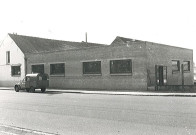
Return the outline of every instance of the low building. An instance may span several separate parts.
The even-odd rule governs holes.
[[[8,34],[8,36],[1,45],[0,50],[1,65],[0,68],[0,86],[9,85],[13,86],[15,82],[23,78],[26,73],[48,73],[50,77],[50,88],[75,89],[96,89],[119,90],[132,90],[136,91],[147,90],[150,86],[181,85],[193,85],[193,50],[160,44],[138,40],[134,40],[129,38],[118,37],[109,45],[98,44],[85,42],[74,42],[46,39],[12,34]]]

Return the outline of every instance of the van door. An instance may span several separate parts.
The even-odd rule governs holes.
[[[30,77],[28,75],[26,78],[25,88],[30,88]]]
[[[20,85],[21,89],[25,89],[26,81],[26,77],[21,81]]]

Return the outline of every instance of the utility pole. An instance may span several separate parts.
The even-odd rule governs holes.
[[[87,44],[87,31],[85,34],[85,40]]]

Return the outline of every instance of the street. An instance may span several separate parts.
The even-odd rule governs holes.
[[[9,134],[13,135],[26,134],[44,134],[77,135],[124,135],[137,134],[148,135],[157,134],[162,135],[166,134],[177,135],[192,135],[196,134],[196,97],[178,97],[156,96],[141,96],[119,95],[90,94],[72,93],[65,93],[62,91],[46,91],[46,93],[41,93],[39,89],[34,93],[28,93],[24,91],[16,92],[13,90],[0,90],[0,135]],[[21,129],[27,129],[25,130],[19,130]]]

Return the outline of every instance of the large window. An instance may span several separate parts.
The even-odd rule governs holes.
[[[21,75],[21,70],[20,66],[11,66],[11,70],[12,76],[16,76]]]
[[[83,62],[83,74],[101,74],[101,61],[93,61],[91,62]]]
[[[56,64],[50,64],[50,75],[64,75],[65,73],[65,64],[63,63],[58,63]]]
[[[172,72],[179,71],[180,71],[180,61],[176,60],[172,60]]]
[[[127,59],[125,60],[111,60],[110,63],[110,73],[113,74],[128,74],[132,73],[132,60],[131,59]]]
[[[32,65],[32,73],[39,73],[43,74],[44,72],[44,64],[39,64],[41,65]]]
[[[183,70],[186,71],[190,71],[190,61],[184,61],[183,64]]]
[[[10,64],[10,51],[7,51],[6,54],[6,64]]]

